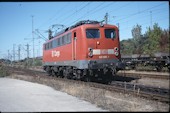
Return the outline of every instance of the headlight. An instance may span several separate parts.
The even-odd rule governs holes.
[[[115,55],[118,56],[119,54],[118,49],[119,51],[118,47],[115,47],[114,50]]]
[[[118,56],[120,54],[117,52],[115,52],[115,55]]]
[[[117,52],[119,50],[118,47],[116,47],[113,49]]]
[[[92,48],[88,48],[89,52],[88,54],[90,58],[91,57],[93,56],[93,49]]]

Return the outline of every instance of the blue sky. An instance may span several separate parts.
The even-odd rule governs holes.
[[[156,23],[163,29],[169,29],[169,1],[149,1],[151,2],[143,1],[130,1],[132,2],[110,1],[106,2],[104,1],[96,2],[98,1],[89,2],[83,1],[81,2],[0,2],[0,58],[7,58],[8,54],[8,50],[11,55],[13,55],[12,51],[13,49],[13,44],[15,44],[16,60],[18,59],[18,45],[21,44],[21,59],[25,58],[27,54],[25,50],[27,42],[30,46],[30,57],[33,57],[33,51],[32,30],[32,19],[31,15],[33,15],[34,25],[34,29],[38,29],[46,38],[48,34],[44,31],[48,30],[51,25],[56,24],[62,24],[68,27],[72,25],[81,20],[95,20],[99,21],[103,20],[106,12],[110,15],[109,16],[108,24],[115,24],[119,23],[120,29],[120,40],[132,38],[131,29],[137,24],[142,25],[142,33],[145,33],[148,27]],[[42,39],[38,39],[38,35],[34,35],[35,41],[34,39],[35,45],[35,56],[42,56],[42,45],[45,41]]]

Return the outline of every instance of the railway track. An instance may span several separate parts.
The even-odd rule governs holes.
[[[140,71],[133,71],[135,70],[130,71],[120,70],[119,72],[118,70],[117,76],[129,77],[138,78],[149,78],[164,79],[170,79],[170,73],[164,73],[156,72],[152,72],[142,71],[144,72]],[[15,66],[17,67],[13,67],[16,68],[21,68],[19,67]],[[30,69],[33,70],[35,69]],[[24,68],[23,66],[22,68]],[[43,73],[43,70],[42,71]]]
[[[129,93],[134,94],[138,96],[149,98],[158,100],[159,101],[169,102],[169,89],[154,87],[142,85],[129,83],[125,82],[123,82],[113,81],[111,85],[120,87],[123,92],[124,89],[124,91],[128,90]]]
[[[49,76],[44,72],[30,70],[26,69],[22,69],[13,67],[8,67],[10,73],[15,74],[27,75],[35,77],[40,77],[46,79],[53,79],[68,82],[73,82],[77,84],[81,84],[88,85],[88,86],[102,89],[107,89],[105,90],[120,92],[125,93],[132,94],[139,97],[142,97],[163,102],[169,103],[169,89],[161,88],[152,87],[148,86],[140,85],[124,82],[113,81],[110,85],[102,84],[101,83],[87,82],[78,81],[67,79],[60,78]]]
[[[129,77],[140,78],[149,78],[164,79],[170,79],[169,73],[157,73],[153,72],[155,73],[149,72],[151,73],[143,72],[135,72],[123,71],[124,70],[120,71],[116,74],[119,76]]]

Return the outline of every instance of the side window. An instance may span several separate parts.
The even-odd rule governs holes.
[[[60,46],[60,38],[58,38],[58,46]]]
[[[58,47],[57,46],[57,40],[56,39],[52,41],[52,48]]]
[[[56,47],[60,46],[58,44],[58,37],[56,40],[57,46]]]
[[[67,35],[64,35],[64,44],[67,44]]]
[[[59,46],[60,46],[71,43],[71,39],[72,35],[73,34],[69,33],[63,36],[53,40],[54,41],[49,42],[44,45],[44,50],[47,50],[58,47]],[[76,33],[74,33],[74,37],[76,37]]]
[[[62,37],[58,38],[60,39],[60,46],[62,46]]]
[[[46,48],[48,51],[49,47],[49,43],[46,44]]]
[[[62,45],[64,45],[64,36],[62,36]]]
[[[105,29],[105,37],[107,38],[111,38],[112,39],[116,38],[116,31],[113,29]]]
[[[68,33],[67,36],[67,43],[70,43],[71,41],[71,33]]]
[[[46,44],[44,44],[44,50],[46,50]]]
[[[57,47],[57,39],[55,39],[55,47]]]
[[[53,45],[52,44],[52,40],[50,43],[50,49],[52,49]]]
[[[44,50],[46,50],[46,44],[44,44]]]
[[[70,33],[69,36],[69,43],[71,43],[72,39],[72,33]]]
[[[50,49],[50,41],[48,44],[48,49]]]
[[[52,44],[51,43],[50,41],[49,44],[49,48],[47,49],[51,49]]]

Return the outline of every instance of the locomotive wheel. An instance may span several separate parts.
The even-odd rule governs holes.
[[[63,71],[62,69],[59,73],[59,76],[62,78],[64,78]]]
[[[80,80],[80,79],[82,75],[82,74],[81,70],[77,70],[76,73],[76,79],[79,80]]]
[[[63,68],[61,67],[59,67],[58,75],[59,77],[64,78],[63,72]]]
[[[113,79],[113,75],[115,75],[116,68],[115,70],[115,67],[113,71],[113,69],[108,70],[104,75],[103,77],[102,75],[102,83],[106,84],[110,84],[111,83]]]
[[[51,76],[53,76],[53,78],[56,74],[54,70],[51,71]]]
[[[49,67],[47,67],[46,70],[48,74],[48,76],[51,76],[51,68]]]
[[[158,71],[159,73],[162,69],[162,66],[156,66],[157,73]]]
[[[57,77],[61,76],[60,75],[59,71],[56,72],[55,70],[55,76]]]
[[[91,82],[91,80],[90,76],[85,76],[81,79],[86,82]]]
[[[102,79],[102,83],[107,84],[111,84],[112,80],[112,77],[108,76],[107,75],[107,79],[106,77]]]
[[[63,72],[63,76],[68,79],[71,79],[71,75],[72,75],[69,69],[64,69]]]

